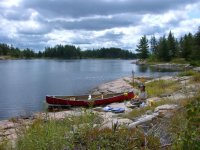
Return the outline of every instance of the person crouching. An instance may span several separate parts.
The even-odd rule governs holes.
[[[140,92],[138,96],[137,96],[131,100],[131,104],[134,105],[140,106],[140,104],[144,103],[146,101],[147,97],[147,92],[145,90],[145,85],[141,84],[142,85],[139,85]]]

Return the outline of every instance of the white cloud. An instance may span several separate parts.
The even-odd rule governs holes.
[[[22,0],[1,0],[0,2],[0,6],[3,7],[9,8],[12,7],[18,7],[21,1]]]
[[[42,49],[46,46],[53,46],[57,44],[73,44],[82,48],[83,49],[88,49],[106,47],[119,47],[134,50],[140,38],[145,34],[149,39],[152,34],[157,37],[165,35],[171,30],[176,36],[181,36],[186,33],[190,32],[195,33],[200,23],[200,2],[194,3],[197,0],[191,0],[191,2],[185,0],[185,2],[168,0],[164,4],[157,0],[151,0],[152,3],[148,2],[148,6],[144,0],[137,1],[125,0],[120,0],[116,1],[110,0],[103,0],[99,1],[95,0],[87,0],[87,2],[92,2],[93,5],[85,5],[82,0],[78,0],[79,4],[78,4],[71,0],[65,1],[53,1],[47,0],[43,1],[37,0],[32,1],[18,0],[0,0],[0,11],[2,12],[0,15],[0,40],[10,44],[17,44],[13,46],[31,47],[37,49]],[[98,9],[104,5],[103,9]],[[49,5],[43,5],[45,4],[51,4]],[[133,5],[135,9],[132,8]]]

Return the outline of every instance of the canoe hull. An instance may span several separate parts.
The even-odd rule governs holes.
[[[60,105],[77,106],[94,106],[105,105],[111,103],[117,102],[121,102],[125,100],[129,100],[134,97],[134,93],[132,92],[128,92],[130,93],[124,93],[116,94],[116,96],[106,98],[102,99],[92,100],[73,100],[61,98],[54,96],[46,96],[46,101],[48,104],[55,105]]]

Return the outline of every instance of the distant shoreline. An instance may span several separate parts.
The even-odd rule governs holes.
[[[61,58],[53,58],[47,57],[43,58],[45,57],[39,58],[33,58],[35,57],[29,58],[20,58],[9,56],[0,56],[0,60],[32,60],[39,59],[43,60],[41,59],[48,60],[85,60],[83,59],[87,60],[91,59],[92,60],[113,60],[111,59],[116,60],[135,60],[137,59],[133,59],[129,58],[131,59],[127,58],[128,59],[122,58],[73,58],[69,59]]]

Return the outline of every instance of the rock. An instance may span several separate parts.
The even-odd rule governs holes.
[[[145,123],[150,122],[148,121],[153,121],[151,120],[155,118],[160,114],[156,113],[152,113],[151,115],[144,115],[137,119],[135,119],[137,120],[127,126],[130,128],[134,128],[139,125]]]
[[[176,77],[178,81],[186,81],[192,78],[189,76],[183,76],[181,77]]]
[[[164,64],[160,64],[150,65],[153,67],[157,69],[161,69],[172,70],[180,70],[189,69],[192,67],[188,64],[181,64],[167,63],[162,63]]]
[[[51,112],[42,114],[42,118],[46,118],[49,119],[47,118],[52,119],[63,119],[67,117],[68,116],[81,116],[79,115],[83,114],[83,110],[79,109],[73,109],[75,110],[70,110],[58,112]]]
[[[189,97],[189,94],[188,93],[176,92],[174,93],[173,93],[168,97],[167,98],[167,99],[174,100],[178,100],[183,99]],[[187,94],[187,95],[186,96],[186,94]]]
[[[200,67],[196,67],[192,70],[199,72],[200,72]]]
[[[8,120],[2,120],[4,121],[0,121],[0,130],[4,130],[14,128],[15,126],[16,125],[12,122]]]
[[[109,127],[107,128],[112,128],[115,123],[118,127],[119,126],[125,125],[126,126],[132,123],[132,120],[124,118],[114,118],[110,120],[105,122],[104,123],[102,127],[102,128]]]
[[[162,99],[159,97],[150,97],[152,98],[147,98],[146,101],[148,105],[151,105],[152,101],[154,103],[160,101]]]
[[[96,95],[96,94],[100,94],[105,93],[105,94],[120,93],[127,92],[131,91],[138,92],[138,90],[133,88],[129,83],[133,80],[132,79],[131,77],[125,77],[123,78],[122,78],[109,82],[103,84],[90,91],[90,93]]]
[[[157,116],[161,117],[165,117],[170,118],[173,114],[175,109],[176,110],[178,107],[178,105],[172,104],[167,104],[163,105],[156,107],[153,114],[156,113],[157,115]]]
[[[146,65],[147,61],[146,63],[146,60],[144,60],[140,59],[136,61],[135,64],[140,65]]]
[[[102,109],[104,108],[102,107],[94,107],[93,110],[96,111],[104,111]]]
[[[166,105],[162,105],[155,108],[155,112],[159,112],[161,110],[173,110],[177,108],[179,106],[175,104],[164,104]]]

